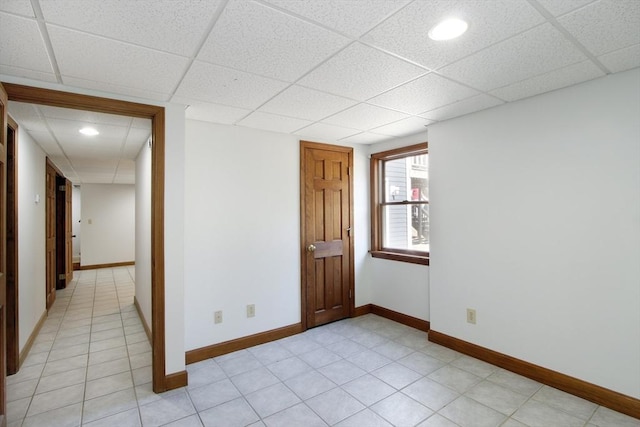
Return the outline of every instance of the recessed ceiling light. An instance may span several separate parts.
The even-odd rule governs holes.
[[[445,40],[449,40],[460,36],[467,30],[468,26],[467,22],[456,18],[450,18],[452,19],[447,19],[439,23],[430,29],[428,33],[429,37],[433,40],[440,41]]]
[[[90,136],[94,136],[99,134],[99,133],[95,128],[89,127],[85,127],[81,129],[80,128],[79,132],[85,135]]]

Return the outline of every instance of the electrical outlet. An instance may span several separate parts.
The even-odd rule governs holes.
[[[221,311],[216,311],[214,314],[214,323],[217,324],[222,323],[223,319],[223,312]]]
[[[474,324],[476,324],[476,311],[475,309],[467,308],[467,323]]]
[[[255,305],[253,304],[249,304],[246,308],[248,318],[253,317],[255,317]]]

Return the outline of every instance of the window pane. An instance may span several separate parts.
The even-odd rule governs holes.
[[[386,249],[396,249],[413,250],[429,252],[429,219],[428,204],[421,204],[419,205],[387,205],[382,207],[382,219],[383,229],[382,246]]]
[[[385,181],[384,190],[384,202],[405,201],[428,201],[428,154],[423,154],[392,160],[384,161],[384,177]]]

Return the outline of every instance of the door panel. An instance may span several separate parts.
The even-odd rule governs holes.
[[[353,291],[352,246],[350,233],[352,184],[349,174],[353,157],[351,148],[301,142],[301,184],[303,263],[302,261],[303,301],[303,320],[308,328],[348,317],[353,309]]]
[[[4,88],[0,84],[0,188],[0,425],[6,425],[6,315],[6,166],[7,114],[8,98]]]

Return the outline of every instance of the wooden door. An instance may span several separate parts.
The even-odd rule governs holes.
[[[65,250],[66,272],[66,284],[69,284],[73,279],[74,270],[73,267],[73,233],[72,226],[73,228],[72,217],[72,183],[67,178],[65,181],[65,234]]]
[[[46,309],[49,310],[55,300],[56,292],[56,243],[56,179],[57,173],[47,158],[46,171]]]
[[[303,324],[308,328],[324,324],[350,316],[353,311],[353,249],[351,232],[352,228],[352,180],[350,175],[353,159],[353,148],[341,147],[301,141],[301,201],[302,263]]]
[[[6,152],[7,130],[7,114],[8,98],[4,88],[0,85],[0,193],[0,426],[6,425],[6,320]]]

